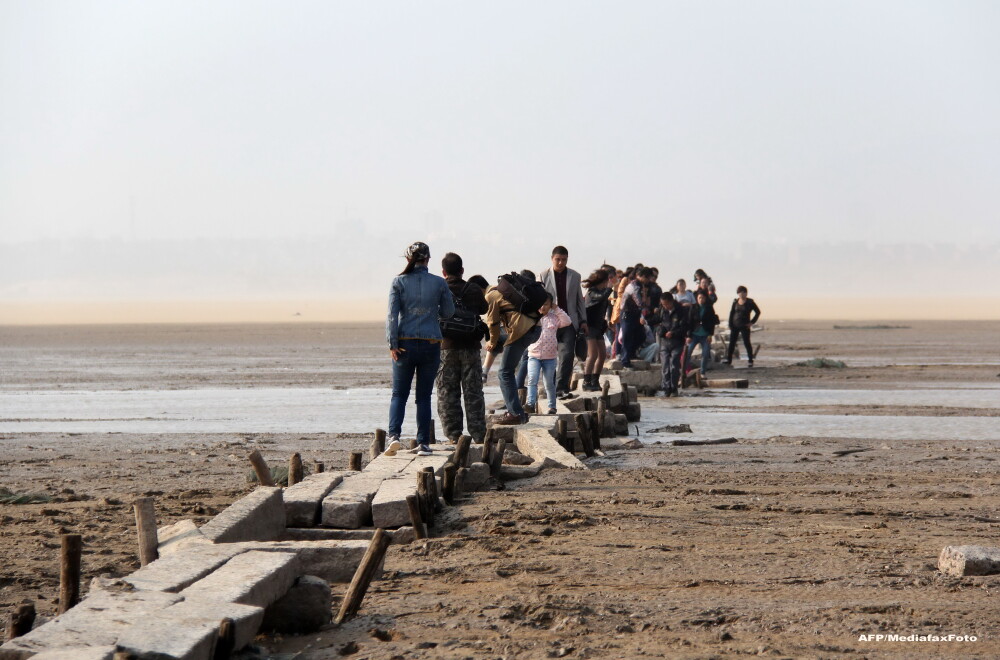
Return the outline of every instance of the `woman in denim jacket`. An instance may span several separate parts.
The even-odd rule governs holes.
[[[394,455],[401,446],[399,439],[414,373],[416,377],[417,434],[418,455],[430,455],[431,393],[440,362],[441,334],[439,320],[450,318],[455,312],[453,297],[444,278],[429,273],[427,266],[430,256],[429,246],[417,241],[406,250],[407,267],[393,281],[389,296],[389,308],[386,326],[386,335],[393,363],[393,381],[386,454]]]

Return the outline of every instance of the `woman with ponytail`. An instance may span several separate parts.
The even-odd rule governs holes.
[[[407,266],[393,281],[390,292],[386,334],[393,366],[393,381],[386,454],[393,455],[402,447],[399,441],[406,405],[415,374],[416,378],[417,433],[418,455],[430,455],[431,393],[440,362],[441,334],[439,320],[450,318],[455,310],[453,298],[446,281],[441,277],[429,273],[427,266],[430,256],[429,246],[417,241],[406,250]]]

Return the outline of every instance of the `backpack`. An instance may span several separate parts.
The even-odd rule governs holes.
[[[454,340],[477,341],[482,340],[485,326],[478,313],[468,308],[465,304],[463,298],[470,284],[467,282],[459,295],[452,294],[455,308],[454,314],[451,318],[440,320],[440,326],[443,337]]]
[[[497,288],[503,298],[522,314],[535,318],[539,318],[538,311],[541,306],[545,304],[548,295],[542,283],[522,276],[516,272],[499,276]]]

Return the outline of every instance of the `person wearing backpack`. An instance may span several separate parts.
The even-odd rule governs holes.
[[[519,399],[516,380],[516,372],[528,345],[538,338],[534,330],[540,317],[538,311],[547,299],[544,289],[540,284],[515,272],[498,278],[498,284],[488,289],[485,296],[488,306],[486,317],[489,338],[486,349],[492,352],[497,346],[503,345],[499,368],[499,384],[507,412],[495,423],[507,425],[521,424],[527,422],[527,416]],[[501,340],[501,325],[506,334],[506,340]]]
[[[429,248],[425,243],[417,242],[409,246],[405,254],[407,266],[392,282],[389,297],[389,307],[386,325],[386,336],[392,361],[393,379],[389,415],[386,455],[395,455],[401,447],[400,436],[407,402],[414,377],[416,378],[417,435],[418,455],[431,455],[430,443],[431,395],[440,360],[442,334],[439,319],[451,317],[455,311],[454,299],[445,280],[428,272]]]
[[[441,362],[435,383],[438,392],[437,407],[443,434],[452,442],[456,442],[463,432],[463,399],[468,430],[475,443],[482,443],[486,430],[485,407],[480,349],[485,327],[480,318],[488,309],[483,289],[479,285],[463,280],[464,269],[461,255],[449,252],[442,259],[442,273],[454,298],[455,312],[452,317],[441,322],[442,335]]]
[[[568,251],[566,247],[559,245],[552,249],[551,258],[552,267],[542,271],[538,278],[559,308],[566,312],[572,321],[572,325],[560,329],[557,334],[558,346],[557,381],[556,385],[557,393],[560,398],[568,398],[575,357],[575,349],[578,331],[587,333],[586,307],[583,294],[581,276],[578,272],[567,267]]]

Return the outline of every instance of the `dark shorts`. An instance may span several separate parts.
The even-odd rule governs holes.
[[[608,327],[607,321],[603,321],[596,325],[588,325],[586,336],[588,340],[594,340],[603,339]]]

